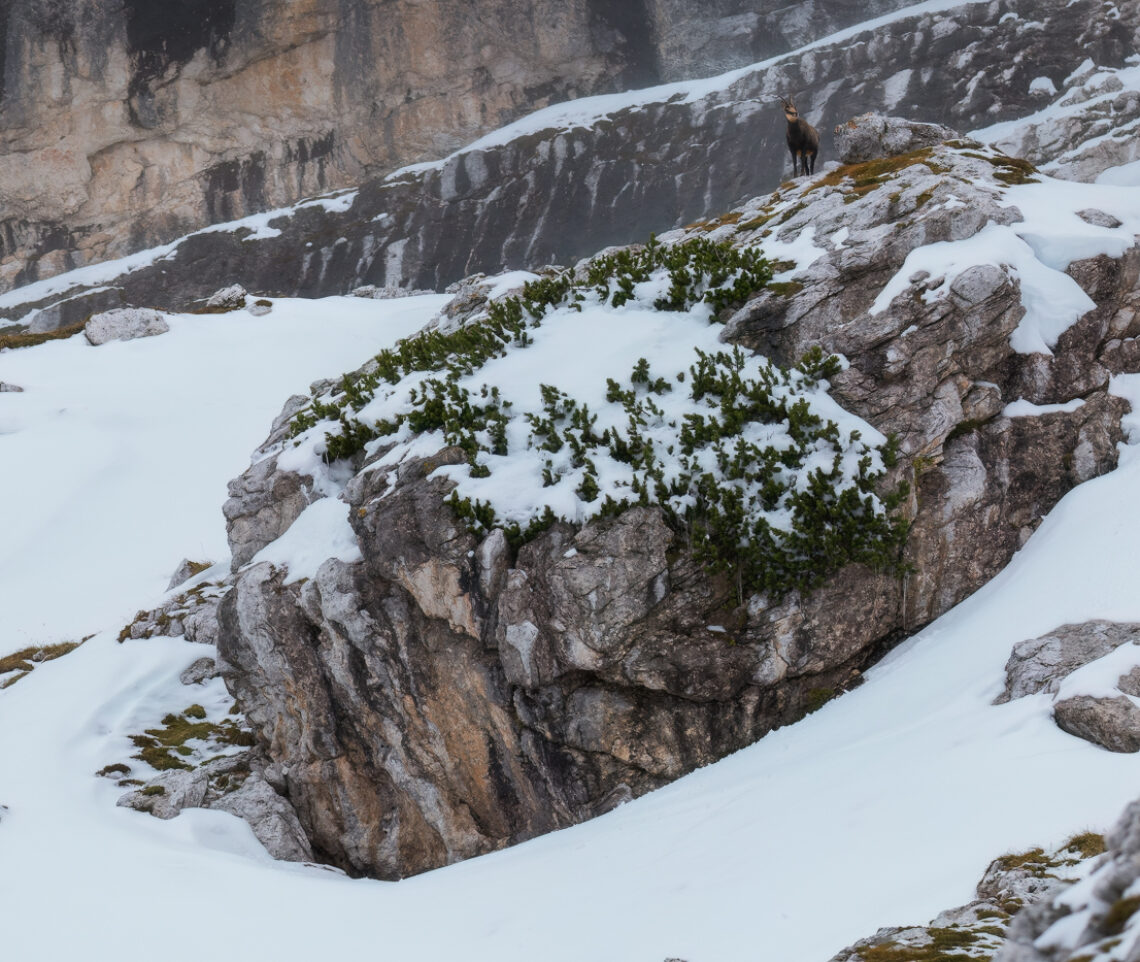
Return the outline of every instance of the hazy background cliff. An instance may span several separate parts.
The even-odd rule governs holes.
[[[788,7],[766,0],[642,0],[617,4],[593,0],[492,0],[488,2],[387,0],[3,0],[0,17],[0,289],[170,239],[196,227],[277,206],[408,163],[440,156],[534,108],[576,97],[712,73],[787,50],[867,16],[907,5],[901,0],[810,2]]]

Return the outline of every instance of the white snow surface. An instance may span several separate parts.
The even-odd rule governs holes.
[[[198,960],[214,952],[286,962],[369,953],[414,960],[659,962],[670,956],[697,962],[740,962],[757,958],[818,962],[882,925],[921,922],[967,899],[989,860],[1003,852],[1059,842],[1078,830],[1105,828],[1140,789],[1140,759],[1099,750],[1053,726],[1048,695],[992,706],[1012,643],[1088,618],[1140,620],[1133,551],[1140,538],[1140,457],[1127,447],[1116,471],[1070,492],[995,581],[894,651],[867,674],[867,684],[737,754],[592,822],[400,883],[351,880],[331,871],[270,861],[243,823],[224,813],[191,810],[166,823],[113,805],[121,789],[91,773],[132,753],[127,737],[195,699],[177,674],[205,651],[179,639],[115,642],[125,617],[160,600],[166,579],[183,554],[224,561],[224,481],[240,472],[285,397],[316,376],[336,375],[430,318],[442,301],[430,298],[277,302],[272,315],[175,316],[168,335],[92,349],[78,338],[0,355],[0,380],[24,385],[25,394],[0,394],[0,531],[0,652],[98,630],[88,643],[0,692],[0,832],[0,902],[5,916],[4,959],[19,962],[73,958]],[[1140,394],[1137,378],[1115,378],[1114,390],[1128,398]]]
[[[348,506],[338,498],[323,497],[307,506],[283,535],[257,553],[249,564],[267,561],[288,570],[284,585],[314,577],[320,565],[329,558],[335,558],[346,563],[352,563],[362,559],[359,545],[347,517]]]
[[[91,347],[82,334],[36,347],[0,353],[0,380],[25,389],[0,397],[0,652],[78,638],[117,620],[126,623],[137,609],[162,592],[181,559],[228,561],[229,554],[220,507],[226,497],[226,482],[240,474],[288,395],[306,392],[313,379],[355,367],[375,349],[419,328],[447,298],[437,296],[384,303],[349,297],[313,301],[275,299],[272,313],[256,318],[244,310],[218,315],[167,315],[171,330],[164,335]]]
[[[1003,205],[1017,207],[1024,219],[1008,225],[991,224],[965,240],[934,243],[912,250],[901,268],[876,297],[870,313],[883,312],[894,298],[909,288],[909,278],[919,271],[927,271],[934,280],[941,278],[943,282],[923,295],[926,301],[946,296],[955,280],[968,268],[981,264],[999,265],[1019,280],[1025,315],[1011,336],[1011,346],[1020,353],[1050,354],[1060,335],[1096,305],[1065,270],[1072,262],[1102,254],[1117,257],[1133,245],[1140,232],[1140,191],[1113,184],[1085,184],[1037,175],[1041,181],[1003,188]],[[1077,215],[1086,209],[1109,213],[1121,223],[1116,227],[1095,226]]]

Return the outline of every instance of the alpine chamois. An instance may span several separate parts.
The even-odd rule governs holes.
[[[816,129],[800,117],[793,99],[780,98],[784,106],[784,112],[787,122],[786,141],[793,158],[793,178],[797,176],[801,166],[805,176],[814,172],[814,164],[819,148],[819,135]]]

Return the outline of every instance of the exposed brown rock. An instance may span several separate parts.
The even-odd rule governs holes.
[[[219,644],[228,682],[270,756],[288,773],[284,787],[319,855],[352,872],[394,878],[488,851],[588,817],[742,747],[850,686],[883,650],[981,587],[1003,566],[1067,489],[1114,466],[1124,402],[1096,389],[1076,409],[1015,418],[1003,414],[1034,358],[1013,353],[1008,339],[1023,314],[1015,277],[986,263],[962,272],[942,298],[921,297],[941,279],[919,277],[878,314],[869,311],[880,289],[917,245],[971,235],[992,219],[1017,219],[1017,210],[998,206],[992,166],[970,146],[919,149],[886,173],[882,185],[844,204],[850,182],[828,176],[800,209],[794,202],[806,185],[749,205],[714,231],[747,243],[751,234],[774,228],[787,241],[809,227],[827,252],[801,274],[796,296],[765,291],[729,321],[724,337],[790,362],[814,344],[844,354],[850,365],[833,379],[833,396],[882,430],[898,432],[904,456],[890,480],[911,482],[908,578],[850,565],[809,595],[739,597],[737,586],[703,570],[657,508],[639,508],[577,528],[560,522],[515,552],[500,531],[479,541],[444,504],[452,483],[431,472],[464,456],[447,448],[430,458],[358,473],[343,493],[364,559],[357,565],[328,560],[311,581],[287,586],[269,564],[236,570],[233,591],[221,602]],[[281,419],[260,463],[233,486],[232,519],[265,510],[276,475],[273,452],[287,432]],[[1108,315],[1121,300],[1127,272],[1076,263],[1071,271]],[[1057,346],[1058,370],[1068,354],[1095,355],[1109,330],[1095,325]],[[764,211],[787,201],[777,227],[766,228]],[[826,240],[843,228],[843,246]],[[963,203],[940,203],[951,190]],[[1054,377],[1057,392],[1073,381]]]

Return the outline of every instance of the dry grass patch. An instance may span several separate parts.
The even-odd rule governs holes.
[[[83,330],[86,324],[86,320],[52,331],[42,332],[21,331],[8,334],[0,333],[0,350],[8,348],[16,349],[36,346],[45,342],[58,339],[66,339]]]
[[[53,645],[29,647],[0,658],[0,676],[13,672],[20,672],[12,677],[0,682],[0,690],[9,687],[32,671],[37,665],[63,656],[78,648],[81,642],[68,642]]]

